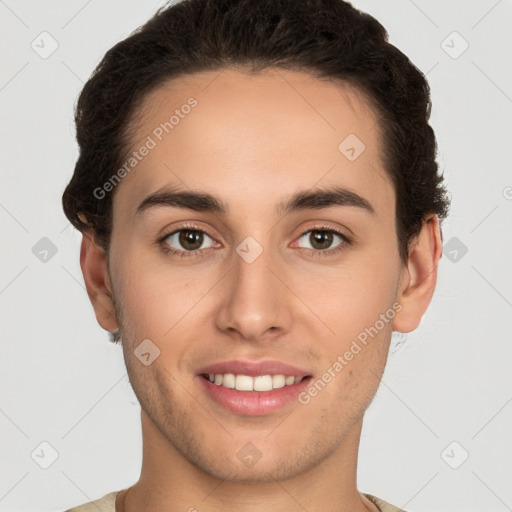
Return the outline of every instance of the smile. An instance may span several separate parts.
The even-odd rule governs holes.
[[[240,391],[247,391],[264,392],[289,386],[296,384],[302,381],[304,377],[287,376],[283,374],[250,376],[246,375],[236,375],[232,373],[220,374],[213,374],[202,374],[202,377],[219,386]]]

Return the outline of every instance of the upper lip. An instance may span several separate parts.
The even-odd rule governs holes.
[[[204,367],[199,370],[198,374],[227,374],[229,373],[237,375],[257,376],[264,375],[277,375],[282,374],[286,376],[304,377],[312,375],[307,371],[299,368],[276,360],[267,360],[255,362],[245,360],[233,360],[215,363]]]

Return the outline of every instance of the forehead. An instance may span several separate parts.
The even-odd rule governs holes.
[[[375,114],[365,94],[345,82],[320,80],[307,73],[274,69],[251,74],[226,69],[183,76],[164,84],[149,94],[132,118],[130,152],[145,146],[151,147],[126,176],[116,192],[126,204],[136,205],[148,194],[167,184],[211,192],[217,195],[232,192],[226,201],[258,201],[272,193],[284,193],[319,185],[341,185],[373,196],[374,202],[390,203],[394,195],[389,178],[382,168],[380,132]]]

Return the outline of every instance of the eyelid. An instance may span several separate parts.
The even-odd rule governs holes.
[[[331,231],[336,233],[348,239],[350,239],[350,235],[347,234],[340,228],[321,223],[317,223],[312,226],[309,226],[303,233],[303,234],[307,233],[311,231],[319,230],[326,231]],[[349,232],[348,228],[346,228]]]
[[[163,241],[170,236],[178,232],[185,230],[189,230],[202,232],[207,235],[214,240],[217,241],[213,235],[209,233],[207,229],[197,224],[190,222],[185,221],[184,223],[180,224],[174,228],[169,228],[167,227],[163,229],[164,234],[158,238],[158,243]]]

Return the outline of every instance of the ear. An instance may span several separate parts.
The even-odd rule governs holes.
[[[108,275],[106,258],[104,250],[97,245],[93,238],[91,230],[82,233],[82,239],[80,257],[80,263],[88,295],[94,309],[97,320],[101,327],[108,331],[114,331],[118,326],[112,296],[112,290],[110,280]]]
[[[408,261],[402,270],[396,299],[403,308],[394,315],[393,328],[397,332],[407,333],[415,330],[418,326],[431,301],[437,281],[437,272],[439,261],[442,255],[442,241],[438,216],[434,215],[423,222],[422,228],[410,247]]]

